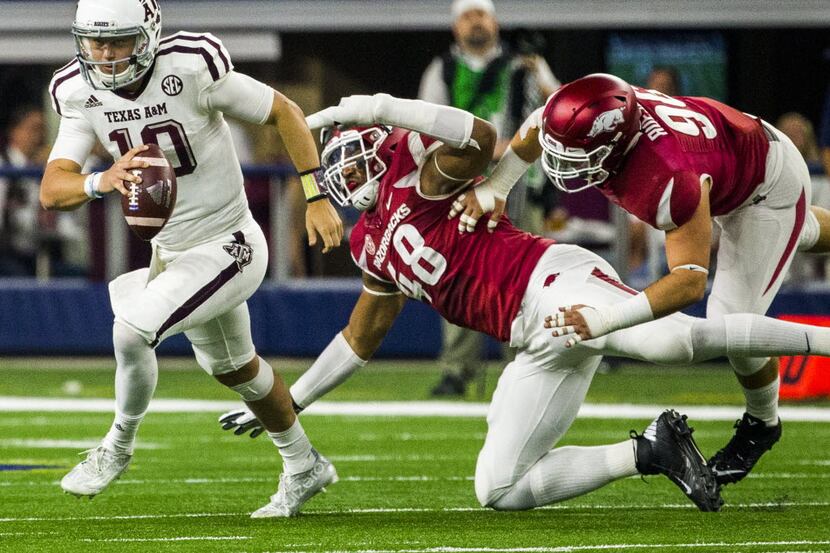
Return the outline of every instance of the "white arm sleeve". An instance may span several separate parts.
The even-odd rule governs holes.
[[[92,127],[85,118],[76,118],[62,117],[57,136],[48,159],[49,163],[56,159],[68,159],[75,162],[82,168],[85,164],[86,160],[96,141],[96,136]]]
[[[507,197],[515,184],[527,171],[531,164],[520,158],[513,150],[511,146],[508,146],[492,173],[490,177],[484,184],[490,186],[497,198],[504,199]]]
[[[295,403],[300,407],[305,408],[324,395],[342,383],[354,372],[359,368],[364,366],[367,362],[356,355],[341,332],[337,334],[327,347],[318,357],[310,368],[290,387],[290,393]]]
[[[272,88],[246,75],[232,70],[226,75],[201,92],[199,99],[200,105],[206,109],[220,111],[235,118],[258,124],[264,124],[271,112],[274,97]]]
[[[449,96],[447,88],[442,76],[443,68],[443,63],[441,58],[435,58],[425,70],[420,83],[418,98],[425,101],[443,105],[449,105]]]

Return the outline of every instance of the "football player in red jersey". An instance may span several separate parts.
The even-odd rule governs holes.
[[[743,312],[765,314],[778,291],[796,250],[824,253],[830,251],[830,211],[810,205],[811,183],[805,162],[791,141],[768,123],[709,98],[672,96],[632,86],[613,75],[595,74],[577,80],[559,89],[524,123],[486,185],[473,194],[466,194],[451,212],[461,214],[464,230],[473,229],[483,212],[494,211],[487,224],[495,228],[511,186],[533,161],[541,157],[544,170],[559,189],[572,193],[596,186],[608,199],[645,222],[666,233],[665,252],[670,272],[624,303],[606,306],[572,306],[548,317],[554,334],[572,333],[572,344],[674,313],[702,299],[706,288],[713,223],[721,229],[716,273],[707,305],[707,317]],[[732,440],[708,461],[721,484],[737,482],[747,475],[759,458],[781,437],[781,424],[778,415],[778,360],[765,357],[729,357],[746,399],[746,411]],[[494,194],[498,200],[492,210],[482,205],[479,196],[489,203]]]
[[[321,156],[328,191],[335,201],[364,211],[349,237],[352,257],[363,272],[363,289],[348,323],[290,390],[297,410],[305,408],[347,378],[373,355],[409,297],[428,303],[451,322],[489,334],[518,348],[517,358],[506,366],[497,386],[488,415],[488,433],[477,463],[475,489],[481,505],[504,510],[528,509],[583,494],[619,478],[637,474],[666,474],[701,510],[717,510],[721,503],[717,482],[694,443],[684,418],[673,411],[664,411],[642,435],[607,446],[550,448],[559,441],[575,418],[602,355],[608,354],[668,364],[697,362],[722,355],[751,356],[811,351],[830,355],[830,330],[741,314],[696,319],[679,313],[571,346],[570,336],[552,337],[544,319],[552,306],[576,302],[603,307],[624,303],[638,294],[619,281],[612,267],[600,257],[580,247],[560,244],[520,231],[506,220],[490,233],[481,226],[472,235],[458,232],[458,225],[446,215],[459,192],[471,188],[487,165],[495,139],[491,125],[455,108],[382,95],[353,96],[307,118],[310,128],[345,124],[328,141]],[[256,422],[251,415],[238,410],[219,418],[226,429],[255,430]]]

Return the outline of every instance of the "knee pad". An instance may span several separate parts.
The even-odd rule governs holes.
[[[765,357],[761,358],[757,357],[730,357],[729,360],[734,372],[741,376],[749,376],[755,374],[760,370],[770,361],[771,357]]]
[[[238,370],[257,354],[249,332],[244,335],[231,340],[225,339],[200,342],[191,338],[190,343],[199,366],[207,373],[214,376],[230,373]],[[265,362],[260,358],[260,367],[264,366]]]
[[[260,400],[267,396],[271,391],[273,387],[275,378],[272,368],[261,358],[259,358],[259,367],[257,375],[254,378],[247,382],[230,387],[241,396],[243,400],[247,402]]]
[[[820,234],[820,225],[815,215],[808,205],[804,222],[797,247],[798,251],[806,251],[811,249],[818,241]]]
[[[152,350],[148,340],[139,332],[122,321],[116,320],[113,326],[113,345],[116,353],[129,354],[143,351],[147,349]]]

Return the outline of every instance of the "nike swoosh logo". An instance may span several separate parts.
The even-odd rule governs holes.
[[[692,490],[690,486],[682,480],[678,478],[677,481],[683,488],[686,495],[690,495],[692,492]]]
[[[808,334],[805,333],[805,336],[807,344],[807,349],[806,353],[810,353],[811,351],[810,343]]]
[[[733,469],[731,470],[712,470],[718,475],[729,475],[742,474],[746,471]]]
[[[387,211],[391,208],[390,207],[392,199],[392,194],[390,193],[386,203],[385,208]]]

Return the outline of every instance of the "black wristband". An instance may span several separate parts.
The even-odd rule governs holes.
[[[329,196],[324,192],[321,192],[319,195],[309,198],[306,199],[307,204],[308,204],[324,199],[325,199]]]

